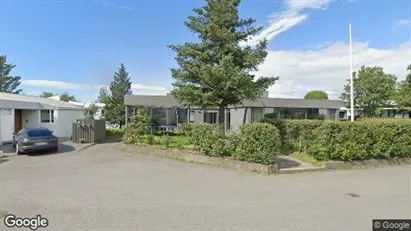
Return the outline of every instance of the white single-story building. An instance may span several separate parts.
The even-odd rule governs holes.
[[[58,138],[70,138],[72,135],[72,123],[84,118],[84,107],[57,100],[32,96],[27,96],[0,92],[0,143],[6,143],[12,141],[13,136],[13,132],[17,132],[23,128],[27,128],[42,127],[50,129]]]

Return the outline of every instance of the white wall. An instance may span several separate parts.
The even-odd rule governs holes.
[[[14,109],[0,109],[0,143],[3,142],[7,142],[12,141],[13,137],[12,133],[14,132]]]
[[[240,127],[243,123],[245,108],[240,108],[236,109],[230,109],[230,126],[231,128],[234,132],[238,131],[239,125]],[[251,119],[251,112],[250,107],[247,111],[246,119],[246,123],[249,123]]]
[[[52,130],[54,135],[58,137],[70,137],[72,134],[72,123],[77,121],[77,119],[84,119],[84,115],[83,111],[77,110],[64,110],[60,109],[58,110],[54,110],[54,123],[40,123],[40,110],[23,110],[23,128],[44,127]]]

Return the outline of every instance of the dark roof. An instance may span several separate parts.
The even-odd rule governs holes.
[[[315,108],[338,109],[344,106],[343,102],[339,100],[312,100],[296,99],[292,99],[270,98],[262,97],[254,102],[245,100],[241,105],[230,106],[230,108],[258,107],[279,108]],[[143,95],[126,95],[124,99],[125,105],[130,106],[141,106],[156,107],[171,108],[175,107],[182,108],[186,108],[186,107],[178,103],[176,99],[172,95],[168,94],[168,95],[157,96]],[[191,107],[194,108],[200,108],[198,107]]]

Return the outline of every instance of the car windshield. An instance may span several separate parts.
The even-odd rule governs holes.
[[[30,130],[32,131],[27,131],[27,135],[30,137],[39,137],[50,136],[53,134],[48,130]]]

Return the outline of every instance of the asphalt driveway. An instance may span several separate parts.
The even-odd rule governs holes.
[[[349,171],[311,173],[291,175],[265,176],[202,165],[185,163],[152,157],[128,154],[119,151],[119,144],[96,144],[78,153],[68,152],[61,155],[19,156],[7,157],[8,161],[0,162],[0,208],[19,217],[33,217],[40,214],[49,220],[49,227],[42,230],[328,230],[371,230],[373,218],[411,218],[411,166]],[[7,230],[2,222],[0,230]]]

